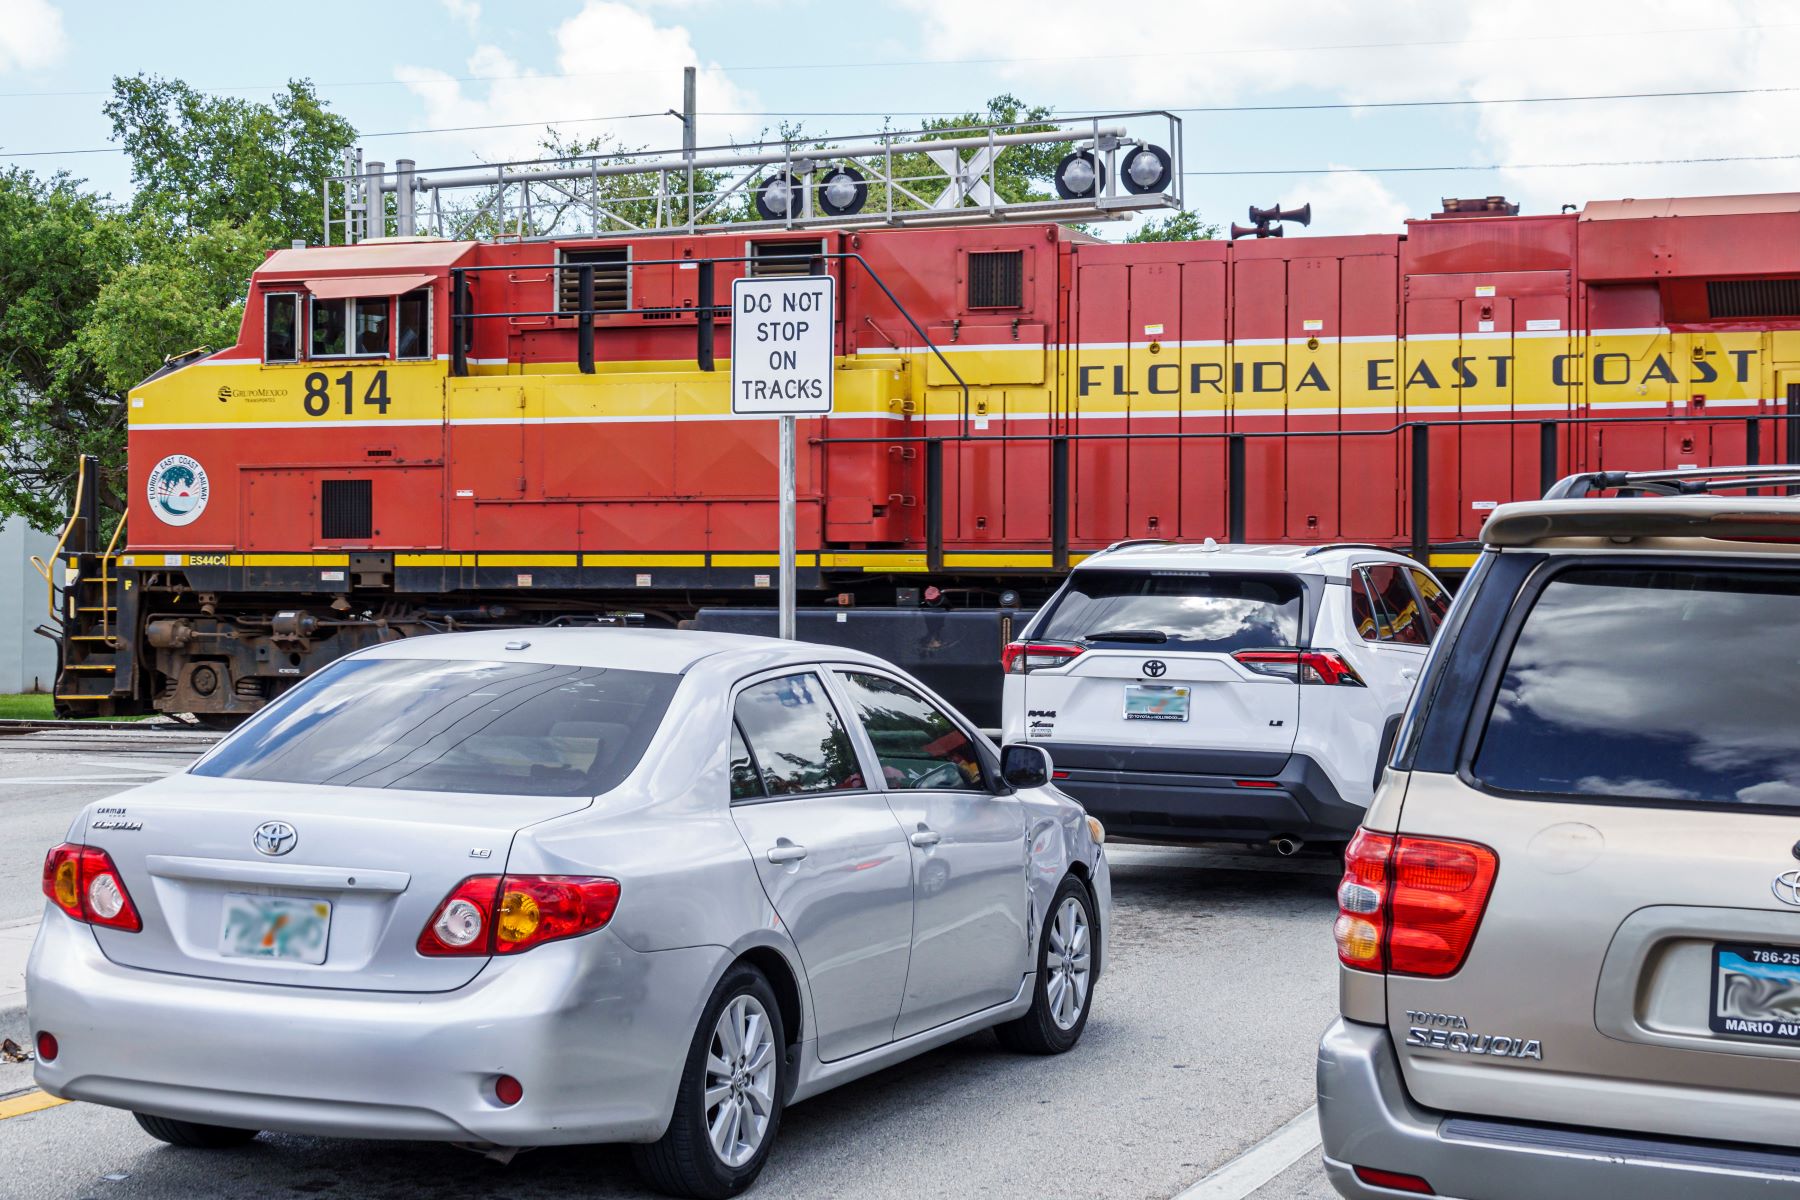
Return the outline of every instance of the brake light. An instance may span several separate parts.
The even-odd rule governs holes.
[[[1035,670],[1049,669],[1064,666],[1085,651],[1085,647],[1061,643],[1013,642],[1004,647],[1002,654],[1003,673],[1025,674]]]
[[[1291,679],[1301,683],[1340,686],[1367,687],[1366,683],[1347,660],[1336,650],[1247,650],[1234,653],[1233,658],[1242,665],[1259,673]]]
[[[114,864],[105,851],[98,848],[65,843],[50,850],[45,859],[42,884],[45,895],[70,917],[88,924],[131,932],[142,931],[142,921]]]
[[[479,956],[520,953],[542,943],[588,933],[607,925],[616,909],[621,886],[613,879],[581,876],[489,875],[471,877],[458,884],[438,907],[419,936],[416,950],[425,956]]]
[[[1348,847],[1338,894],[1340,912],[1334,931],[1341,963],[1359,970],[1441,978],[1455,973],[1466,959],[1497,875],[1498,855],[1483,845],[1453,840],[1389,835],[1361,829]]]

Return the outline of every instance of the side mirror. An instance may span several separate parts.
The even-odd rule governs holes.
[[[1013,744],[1005,747],[1002,752],[1001,763],[1001,774],[1007,784],[1015,788],[1032,788],[1044,786],[1050,782],[1053,772],[1051,756],[1041,747],[1025,744]]]

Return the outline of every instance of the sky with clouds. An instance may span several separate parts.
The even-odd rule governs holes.
[[[149,71],[241,96],[264,96],[289,78],[306,78],[365,134],[369,157],[443,164],[529,156],[547,124],[574,139],[609,133],[630,147],[676,146],[680,125],[662,112],[680,104],[681,67],[698,65],[701,143],[752,138],[793,115],[809,133],[851,133],[976,108],[1001,91],[1066,112],[1152,108],[1183,110],[1188,203],[1212,221],[1241,220],[1247,204],[1313,204],[1313,234],[1397,231],[1406,217],[1429,215],[1440,197],[1504,194],[1539,212],[1598,198],[1800,190],[1800,83],[1784,69],[1800,49],[1800,5],[1774,0],[1517,0],[1485,5],[1445,5],[1439,0],[1287,0],[1275,6],[1193,0],[537,0],[394,0],[224,7],[176,0],[0,0],[0,164],[74,173],[119,196],[130,184],[100,108],[112,76]],[[1497,101],[1668,92],[1729,94],[1519,103]],[[494,125],[513,127],[431,134],[406,131]]]

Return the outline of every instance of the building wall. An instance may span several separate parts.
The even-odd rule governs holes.
[[[54,548],[56,539],[31,529],[24,521],[16,518],[0,524],[0,694],[52,690],[56,667],[55,643],[33,631],[49,621],[44,582],[30,563],[33,554],[46,559]]]

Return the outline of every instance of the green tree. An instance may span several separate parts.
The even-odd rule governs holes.
[[[93,318],[102,290],[131,260],[134,244],[127,224],[103,199],[81,189],[81,182],[62,173],[46,179],[13,167],[0,174],[0,516],[23,515],[36,529],[53,530],[66,518],[80,455],[98,454],[109,480],[123,480],[125,409],[120,391],[109,385],[100,366],[80,347],[81,334]]]
[[[68,515],[81,454],[95,454],[102,464],[102,505],[116,513],[124,509],[126,391],[177,353],[232,344],[241,320],[245,281],[267,247],[318,235],[320,180],[341,170],[341,152],[355,140],[352,126],[320,103],[308,82],[296,81],[266,102],[206,97],[179,80],[119,77],[104,110],[130,160],[135,192],[130,205],[119,205],[63,174],[45,178],[16,168],[0,172],[0,518],[21,515],[38,529],[55,530]]]
[[[261,227],[272,245],[298,238],[317,240],[321,227],[321,182],[342,171],[343,152],[355,142],[355,128],[320,102],[310,82],[296,79],[266,102],[202,94],[184,82],[150,75],[114,79],[112,98],[102,107],[113,125],[113,136],[129,154],[135,189],[131,209],[138,215],[152,214],[177,233],[214,230],[220,223]]]
[[[1163,218],[1150,218],[1124,240],[1133,243],[1188,241],[1195,240],[1211,240],[1217,238],[1221,230],[1217,224],[1203,223],[1196,212],[1184,209]]]

